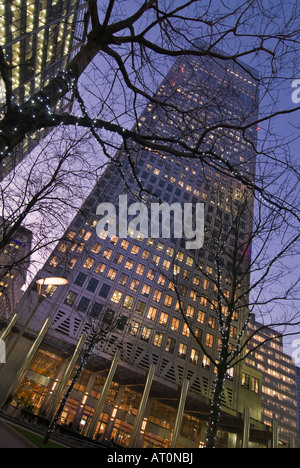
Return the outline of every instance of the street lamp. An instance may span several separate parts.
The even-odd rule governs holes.
[[[36,283],[39,285],[63,285],[68,284],[68,280],[64,278],[60,277],[49,277],[45,278],[42,278],[37,280]]]
[[[68,284],[68,280],[64,278],[60,277],[47,277],[45,278],[41,278],[36,281],[38,294],[38,304],[43,298],[47,297],[42,293],[42,287],[45,286],[60,286]]]

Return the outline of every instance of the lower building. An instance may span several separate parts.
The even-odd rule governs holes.
[[[296,387],[297,393],[297,408],[298,426],[298,447],[300,447],[300,368],[298,367],[296,367],[297,388]]]
[[[11,238],[9,244],[0,253],[0,317],[9,318],[10,315],[23,294],[23,288],[26,282],[28,270],[30,262],[30,256],[32,241],[32,232],[24,227],[21,227],[13,238]],[[3,218],[0,218],[0,226],[1,232],[5,231]]]
[[[32,286],[16,310],[20,317],[7,337],[9,358],[0,375],[0,399],[5,410],[28,404],[37,418],[51,419],[80,359],[76,349],[85,335],[88,346],[94,326],[104,332],[73,389],[61,415],[61,422],[71,424],[89,438],[115,439],[120,446],[197,447],[204,445],[215,378],[215,362],[220,352],[220,331],[217,325],[217,314],[227,315],[237,291],[238,310],[232,310],[232,325],[229,332],[230,349],[234,349],[248,313],[246,294],[240,292],[248,290],[251,253],[248,242],[253,220],[253,199],[247,188],[228,171],[228,161],[253,180],[256,137],[255,128],[249,127],[249,133],[211,134],[202,145],[203,156],[211,150],[225,158],[218,164],[203,164],[202,160],[177,158],[132,143],[121,148],[114,157],[119,164],[109,164],[40,272],[41,277],[65,277],[68,281],[68,288],[47,288],[48,297],[42,300]],[[222,115],[226,119],[245,123],[257,113],[257,80],[250,79],[244,68],[230,62],[223,64],[216,61],[193,57],[189,60],[177,60],[157,92],[157,102],[169,100],[171,113],[149,103],[139,119],[139,127],[142,132],[179,142],[192,148],[209,125]],[[251,446],[257,447],[276,446],[273,431],[261,422],[262,374],[242,364],[227,372],[217,442],[219,447]],[[199,233],[208,241],[196,260],[194,242],[185,242]],[[193,209],[182,212],[187,203],[191,209],[196,205],[202,220],[191,233]],[[141,200],[150,217],[133,218],[137,200]],[[112,209],[104,226],[99,217],[107,202]],[[156,209],[158,199],[170,208],[162,217]],[[23,332],[30,311],[37,312]],[[251,386],[244,386],[244,375],[249,375]],[[15,332],[22,334],[13,348]],[[221,287],[223,300],[218,300]]]
[[[283,352],[282,336],[274,330],[258,322],[252,317],[249,328],[249,336],[252,337],[249,343],[249,349],[255,348],[255,350],[246,360],[247,364],[250,368],[254,368],[260,371],[262,375],[262,422],[266,425],[271,427],[275,422],[279,425],[278,434],[280,445],[288,446],[290,439],[298,440],[297,425],[298,427],[297,418],[296,367],[291,357]],[[249,380],[245,376],[244,386],[249,385]]]
[[[59,423],[69,431],[75,431],[91,439],[107,443],[112,440],[121,447],[198,448],[204,447],[210,407],[211,392],[200,391],[199,385],[206,385],[202,367],[196,367],[194,373],[186,373],[178,366],[173,366],[180,385],[161,377],[161,368],[165,365],[163,359],[157,359],[151,352],[147,357],[149,365],[143,370],[126,358],[126,350],[121,341],[111,339],[98,344],[78,378],[60,416]],[[0,398],[2,409],[14,415],[18,414],[41,423],[47,423],[54,415],[60,400],[71,382],[80,363],[79,353],[75,354],[81,336],[85,333],[89,340],[89,326],[87,322],[80,322],[75,337],[49,327],[41,336],[44,322],[52,318],[57,298],[64,288],[55,291],[47,287],[48,297],[44,299],[42,307],[37,308],[37,312],[30,326],[18,341],[18,345],[12,350],[9,362],[0,369]],[[232,389],[230,379],[226,382],[217,442],[218,448],[253,447],[272,447],[276,440],[271,428],[261,422],[261,372],[247,366],[244,362],[237,371],[240,375],[235,379],[236,387]],[[19,308],[24,312],[24,302],[31,311],[36,303],[36,295],[32,291],[29,298],[28,293]],[[7,341],[8,350],[18,330],[16,324]],[[244,385],[244,373],[250,376],[251,386]],[[24,321],[26,317],[22,317],[19,326]],[[2,331],[7,326],[2,322]],[[24,368],[25,355],[27,361]]]

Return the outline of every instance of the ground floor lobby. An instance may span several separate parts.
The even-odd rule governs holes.
[[[205,444],[207,424],[209,413],[209,402],[187,393],[182,404],[183,389],[165,385],[157,379],[151,381],[149,386],[147,373],[131,369],[120,361],[111,375],[112,361],[103,358],[101,363],[91,360],[90,364],[85,367],[76,381],[59,417],[58,425],[83,437],[108,444],[112,443],[125,448],[139,447],[146,448],[169,448],[173,445],[177,448],[203,448]],[[60,383],[68,368],[68,363],[50,346],[42,346],[36,353],[31,363],[19,383],[13,396],[4,409],[16,417],[25,419],[33,424],[47,423],[54,416],[57,406],[64,394],[57,395]],[[225,410],[222,412],[216,446],[220,448],[242,448],[245,428],[244,415]],[[266,448],[272,446],[272,431],[258,422],[249,420],[248,431],[248,447],[261,447]],[[72,383],[76,370],[74,366],[65,383],[65,389]],[[178,415],[181,406],[182,413],[179,422]],[[148,393],[145,399],[145,390],[148,384]],[[132,442],[133,434],[135,438],[134,445]],[[53,406],[56,397],[57,404]],[[137,429],[137,419],[140,423]]]

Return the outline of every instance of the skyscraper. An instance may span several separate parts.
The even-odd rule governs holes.
[[[252,317],[249,328],[249,336],[252,337],[249,343],[248,349],[254,348],[256,352],[247,358],[247,363],[249,367],[253,367],[262,372],[262,421],[267,425],[272,426],[274,421],[278,424],[279,436],[279,442],[283,445],[288,446],[290,437],[297,441],[298,437],[297,429],[298,425],[297,416],[297,369],[291,357],[283,352],[283,347],[282,338],[279,333],[272,329],[264,326]],[[260,342],[261,346],[257,347]],[[252,336],[256,331],[256,335]]]
[[[193,56],[176,61],[139,119],[137,129],[159,140],[167,136],[179,156],[175,157],[133,144],[120,149],[73,221],[41,271],[40,276],[66,276],[69,282],[68,287],[55,291],[51,300],[42,304],[31,327],[38,330],[45,316],[52,316],[52,324],[31,370],[19,388],[17,395],[36,403],[36,411],[45,411],[49,417],[49,400],[60,379],[58,369],[84,330],[88,333],[89,323],[99,320],[109,331],[96,349],[62,416],[64,422],[72,422],[90,436],[115,437],[119,444],[167,447],[171,441],[178,446],[196,447],[203,446],[210,399],[215,376],[214,367],[194,337],[216,358],[220,347],[216,318],[217,297],[214,285],[217,277],[221,278],[225,298],[230,292],[235,244],[239,241],[240,271],[245,273],[241,287],[246,287],[249,280],[250,249],[241,252],[251,231],[253,215],[251,197],[243,183],[231,175],[236,168],[250,180],[254,177],[256,129],[251,127],[245,132],[237,130],[220,131],[218,123],[234,124],[247,122],[257,113],[258,82],[254,71],[231,61]],[[148,219],[144,218],[143,230],[134,225],[134,213],[121,217],[121,200],[128,206],[141,199],[147,208],[158,202],[183,208],[185,203],[203,203],[205,208],[205,242],[196,263],[195,251],[186,249],[187,236],[179,237],[175,227],[177,219],[170,212],[170,231],[157,234],[161,218],[157,218],[147,236]],[[244,409],[239,402],[239,392],[243,392],[243,400],[253,404],[253,425],[259,430],[266,429],[260,423],[261,382],[259,373],[250,369],[255,385],[247,390],[242,386],[240,370],[228,372],[223,399],[223,415],[218,443],[222,446],[236,445],[241,436],[240,415]],[[98,207],[105,202],[116,208],[117,219],[112,216],[106,227],[117,227],[115,235],[108,235],[107,229],[99,229]],[[202,158],[180,158],[182,145],[193,149],[208,127],[213,128],[201,142]],[[239,333],[248,306],[246,297],[230,329],[232,344]],[[47,385],[42,389],[32,371],[43,374],[49,354],[55,364]],[[102,414],[94,420],[99,396],[106,376],[113,378],[107,397],[100,406]],[[174,426],[181,393],[184,404],[180,434]],[[113,374],[106,372],[119,349],[122,354]],[[247,209],[241,209],[238,231],[234,226],[234,220],[246,197]],[[215,258],[221,242],[227,247]],[[160,106],[166,99],[168,107]]]
[[[21,227],[18,231],[15,237],[11,239],[9,244],[0,254],[0,315],[1,319],[8,318],[21,297],[23,293],[22,288],[26,282],[27,273],[30,263],[30,255],[32,240],[32,232],[25,228]],[[1,225],[3,228],[3,218],[0,219]]]
[[[299,437],[300,431],[300,369],[297,365],[296,370],[296,384],[297,402],[297,419],[298,425],[297,423],[298,429],[298,448],[300,445],[300,435]]]
[[[83,0],[14,0],[12,1],[4,1],[0,6],[0,45],[6,58],[8,73],[15,99],[20,105],[41,89],[53,77],[66,66],[75,51],[81,45],[83,26],[82,19],[88,3]],[[16,151],[14,157],[4,161],[0,176],[1,180],[38,142],[39,138],[35,135],[24,142],[22,147]],[[5,89],[4,82],[1,76],[0,81],[0,112],[5,102]],[[66,102],[59,104],[66,107]]]

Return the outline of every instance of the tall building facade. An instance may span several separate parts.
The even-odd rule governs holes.
[[[296,380],[297,386],[296,384],[297,398],[297,411],[298,429],[298,447],[300,447],[300,369],[297,365],[296,370]]]
[[[274,421],[278,424],[279,438],[279,442],[287,447],[290,439],[298,440],[297,395],[297,378],[296,367],[291,357],[283,352],[283,347],[282,338],[278,332],[264,326],[258,322],[253,317],[249,326],[249,337],[252,337],[249,343],[249,349],[255,348],[255,352],[247,358],[247,363],[249,367],[259,370],[262,374],[262,422],[271,427]],[[247,383],[244,378],[244,385]]]
[[[23,294],[23,287],[25,286],[28,270],[30,263],[30,255],[32,244],[32,232],[25,228],[21,227],[16,234],[10,241],[8,246],[0,252],[0,317],[8,319]],[[3,219],[0,217],[1,234],[3,230]]]
[[[20,105],[27,100],[35,93],[42,89],[47,82],[66,66],[73,54],[80,45],[83,37],[83,16],[87,8],[87,2],[83,0],[18,0],[8,1],[4,0],[0,6],[0,43],[8,65],[8,72],[16,102]],[[9,160],[3,161],[1,179],[17,165],[20,160],[35,146],[43,135],[34,135],[23,143],[23,147],[19,149]],[[2,78],[0,78],[0,112],[5,103],[5,87]],[[61,108],[68,103],[62,102]]]
[[[178,153],[178,157],[134,145],[120,149],[73,221],[41,271],[40,277],[62,276],[68,279],[68,286],[52,291],[52,298],[41,305],[31,326],[31,330],[39,330],[45,317],[51,317],[52,324],[31,366],[17,390],[14,401],[32,405],[35,413],[50,416],[49,404],[61,379],[63,366],[83,332],[88,333],[91,326],[100,322],[105,335],[96,348],[64,409],[61,421],[73,424],[89,437],[115,438],[116,442],[125,447],[133,444],[137,421],[142,421],[135,445],[146,447],[168,447],[176,437],[176,447],[203,447],[215,373],[215,369],[207,355],[218,357],[220,342],[216,314],[219,303],[215,286],[217,277],[221,283],[224,299],[222,306],[225,315],[232,282],[237,238],[240,272],[243,278],[241,288],[246,288],[249,281],[248,269],[251,251],[245,240],[251,232],[253,211],[251,197],[246,187],[231,174],[238,166],[240,173],[251,179],[255,172],[255,155],[256,129],[251,127],[244,133],[237,130],[220,133],[218,126],[205,137],[201,145],[203,158],[180,158],[180,147],[186,144],[191,150],[207,129],[217,122],[230,123],[246,122],[257,113],[258,81],[253,71],[233,62],[193,56],[176,61],[139,119],[136,129],[157,139],[167,137]],[[146,236],[147,219],[143,230],[132,223],[134,217],[122,217],[117,209],[116,234],[108,235],[107,229],[99,229],[99,204],[106,202],[120,209],[120,195],[129,205],[142,200],[147,206],[158,201],[183,207],[185,203],[204,203],[205,241],[199,255],[185,247],[187,239],[176,235],[175,220],[170,215],[170,234],[154,236],[157,226]],[[218,446],[239,446],[243,431],[241,416],[246,405],[252,404],[250,439],[254,445],[266,445],[271,435],[261,421],[261,374],[254,369],[247,369],[255,385],[247,389],[242,385],[242,371],[238,368],[228,371],[222,405],[223,410],[218,438]],[[230,334],[233,347],[247,314],[246,298],[234,316]],[[111,383],[99,416],[96,409],[106,381],[111,377]],[[174,427],[181,394],[184,405],[179,434]],[[36,293],[32,287],[28,292],[28,303],[35,304]],[[119,352],[121,357],[116,368],[110,363]],[[113,216],[107,221],[111,228],[116,220]],[[169,103],[167,109],[158,104],[165,100]],[[221,242],[227,246],[217,256]],[[239,229],[234,226],[239,211]],[[218,155],[218,159],[211,160],[211,154]],[[247,198],[246,209],[240,209]]]

